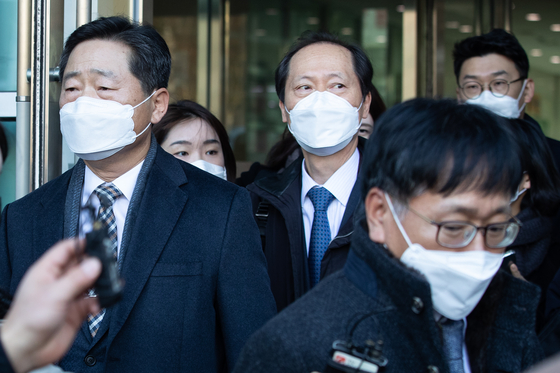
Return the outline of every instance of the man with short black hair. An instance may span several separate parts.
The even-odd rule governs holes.
[[[341,268],[345,263],[352,232],[353,214],[359,200],[359,189],[355,184],[360,163],[361,153],[365,139],[357,137],[361,121],[368,116],[371,99],[373,69],[368,57],[359,47],[346,43],[327,33],[307,32],[299,39],[281,61],[276,71],[275,80],[282,118],[302,149],[303,155],[281,172],[260,179],[247,187],[252,195],[255,216],[261,230],[264,252],[267,258],[272,290],[279,312],[300,297],[323,278]]]
[[[532,100],[535,90],[534,82],[529,76],[529,60],[525,51],[515,36],[502,29],[495,29],[486,34],[470,37],[456,43],[453,51],[454,71],[458,83],[457,96],[459,101],[482,106],[503,117],[525,119],[540,129],[538,123],[525,112],[525,106]],[[557,168],[560,167],[560,142],[551,138],[547,138],[549,146],[554,156]]]
[[[511,217],[510,201],[520,182],[522,170],[516,141],[505,120],[479,107],[454,102],[417,99],[393,106],[376,124],[372,137],[367,144],[359,180],[362,186],[360,211],[355,222],[350,252],[344,269],[326,278],[308,293],[270,321],[248,341],[236,366],[235,372],[325,372],[328,364],[351,371],[386,372],[521,372],[542,358],[542,352],[534,330],[539,291],[536,286],[499,271],[505,248],[515,239],[520,227],[518,222]]]
[[[49,247],[62,238],[77,236],[84,222],[79,210],[87,205],[98,211],[97,219],[107,227],[111,250],[125,283],[121,302],[89,316],[68,353],[58,364],[67,371],[116,372],[219,372],[231,370],[243,345],[251,334],[276,312],[256,225],[251,215],[249,195],[246,191],[176,159],[160,148],[150,130],[151,124],[159,122],[166,112],[169,99],[167,87],[171,64],[171,57],[165,41],[152,27],[135,24],[122,17],[99,18],[79,28],[68,37],[61,59],[62,88],[60,98],[61,131],[71,150],[81,158],[72,169],[4,209],[0,231],[0,286],[13,294],[27,269]]]
[[[515,36],[501,29],[496,29],[486,34],[470,37],[456,43],[453,51],[454,69],[458,84],[457,97],[460,102],[481,106],[505,118],[524,120],[544,137],[542,130],[537,122],[525,112],[525,106],[532,100],[535,90],[534,82],[529,76],[529,58]],[[517,266],[510,270],[540,287],[543,294],[537,314],[537,332],[540,333],[547,321],[545,317],[545,294],[557,271],[560,267],[560,252],[549,249],[555,247],[551,243],[533,247],[527,243],[535,241],[534,236],[528,241],[526,234],[513,244],[516,253],[515,260],[510,261]],[[530,182],[519,188],[522,201],[525,211],[519,218],[525,225],[526,230],[538,231],[547,236],[542,224],[537,224],[532,220],[534,214],[541,216],[535,209],[526,208],[528,199],[523,199],[531,190],[531,180],[526,179]],[[547,143],[554,162],[546,166],[560,170],[560,142],[547,137],[544,147]],[[554,220],[549,226],[557,226],[560,222],[560,210],[551,203],[549,215]],[[558,241],[558,237],[548,235],[548,242]]]

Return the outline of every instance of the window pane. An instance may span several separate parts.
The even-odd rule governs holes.
[[[282,120],[275,88],[274,72],[281,59],[302,32],[309,30],[326,30],[338,34],[342,39],[361,44],[371,59],[374,67],[374,83],[388,106],[400,101],[401,97],[402,57],[402,14],[398,11],[394,1],[379,1],[374,4],[367,0],[360,0],[351,4],[341,0],[321,0],[317,1],[277,0],[231,0],[229,40],[229,54],[226,58],[225,125],[228,130],[237,161],[264,162],[268,151],[280,138],[286,127]]]
[[[452,53],[455,43],[462,40],[475,35],[474,30],[474,1],[470,0],[446,0],[444,3],[444,34],[437,36],[444,39],[444,51],[443,56],[437,56],[444,59],[444,97],[452,98],[456,98],[457,83],[454,71]],[[470,89],[469,96],[473,97],[480,93],[477,88],[474,90]]]
[[[0,0],[0,91],[16,91],[17,57],[17,0]]]
[[[166,0],[154,2],[154,26],[166,41],[170,50],[172,58],[172,68],[169,82],[170,102],[171,103],[184,99],[196,100],[197,78],[197,1]]]
[[[530,67],[529,76],[535,83],[535,94],[531,101],[526,108],[526,113],[533,117],[540,125],[546,136],[560,140],[560,21],[558,17],[560,13],[560,1],[535,0],[530,2],[515,2],[515,7],[512,12],[512,31],[528,54]]]

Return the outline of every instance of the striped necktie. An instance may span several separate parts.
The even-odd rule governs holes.
[[[112,243],[112,251],[116,261],[118,257],[118,251],[117,228],[115,216],[113,209],[113,205],[116,199],[122,196],[122,192],[112,183],[100,184],[93,192],[98,196],[100,202],[100,206],[97,218],[103,225],[107,227],[109,237]],[[89,327],[92,337],[95,337],[105,313],[105,309],[103,309],[95,315],[88,315],[88,321]]]

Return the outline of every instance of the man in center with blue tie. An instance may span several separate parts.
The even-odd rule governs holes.
[[[359,199],[359,191],[356,182],[365,140],[357,136],[361,120],[368,116],[371,98],[373,70],[370,60],[360,47],[346,43],[327,33],[306,32],[302,35],[281,61],[276,71],[276,86],[282,118],[302,149],[303,155],[281,172],[260,179],[247,187],[252,194],[254,212],[261,231],[264,252],[267,259],[272,291],[279,311],[283,309],[317,284],[321,279],[343,267],[345,262],[353,229],[353,215]]]

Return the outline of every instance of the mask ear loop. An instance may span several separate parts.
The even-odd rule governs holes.
[[[285,111],[288,113],[289,116],[291,114],[289,110],[288,110],[286,105],[284,104]]]
[[[358,112],[361,108],[363,104],[364,100],[362,100],[358,108],[357,109]]]
[[[140,136],[150,127],[151,123],[151,122],[145,127],[146,128],[134,137],[137,138]]]
[[[290,123],[286,123],[289,131],[291,132],[289,133],[292,133],[293,136],[293,131],[292,131]],[[286,112],[287,112],[289,116],[291,115],[290,111],[288,111],[287,107],[284,103],[284,108]]]
[[[525,79],[523,85],[522,89],[517,99],[517,104],[518,104],[520,99],[522,98],[524,91],[526,87],[527,81],[527,79]],[[526,103],[525,101],[520,109],[519,107],[518,116],[519,117],[521,113],[524,109],[526,105]]]
[[[133,109],[134,109],[140,106],[147,101],[154,95],[156,91],[154,90],[150,96],[149,96],[144,100],[140,103],[133,107]]]
[[[147,101],[154,95],[156,91],[154,90],[151,95],[147,97],[147,98],[137,105],[132,108],[134,109],[138,107]],[[145,128],[145,129],[135,136],[135,138],[138,138],[140,136],[150,127],[151,123],[150,121]]]
[[[363,119],[365,118],[361,117],[359,119],[359,123],[357,129],[359,130],[360,126],[361,127]],[[360,104],[358,108],[357,109],[358,114],[359,114],[359,110],[360,110],[363,104],[364,100],[365,99],[363,99]]]
[[[395,211],[391,200],[389,196],[385,191],[384,193],[385,197],[390,210],[395,221],[402,235],[409,247],[411,247],[412,243],[405,231]]]

